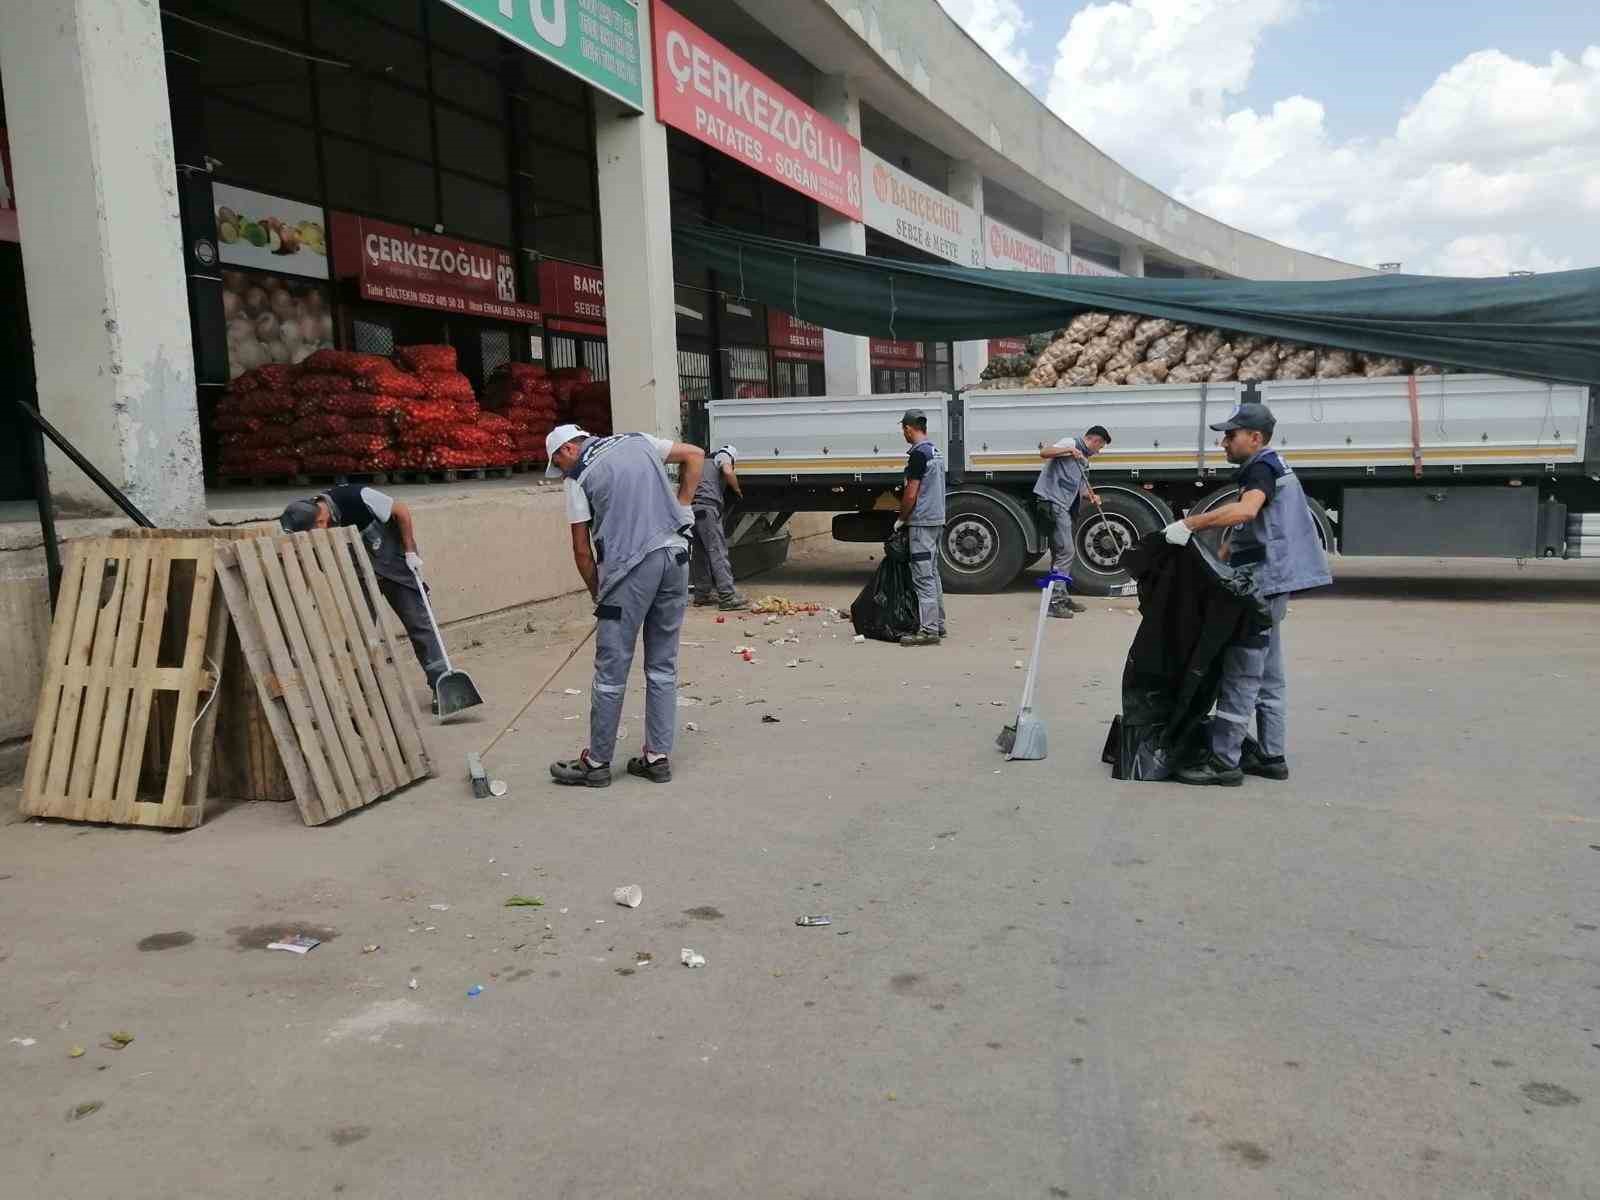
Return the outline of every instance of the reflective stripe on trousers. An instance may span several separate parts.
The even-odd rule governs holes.
[[[1283,593],[1268,600],[1273,622],[1258,646],[1232,645],[1225,650],[1216,709],[1211,725],[1211,747],[1214,753],[1231,767],[1239,764],[1242,745],[1253,717],[1257,726],[1257,741],[1265,757],[1286,755],[1286,683],[1281,626],[1287,611],[1289,596]]]
[[[938,569],[938,542],[943,526],[913,525],[908,528],[912,579],[918,602],[919,630],[925,633],[938,633],[946,627],[941,576]]]
[[[694,553],[693,580],[697,588],[713,587],[720,598],[731,598],[735,593],[728,548],[720,510],[706,506],[694,508],[696,541]]]
[[[670,754],[675,740],[679,640],[687,598],[687,554],[670,546],[649,553],[611,589],[607,602],[597,609],[595,669],[591,698],[589,754],[592,761],[610,763],[614,754],[627,683],[639,634],[643,632],[646,689],[644,749],[661,754]]]

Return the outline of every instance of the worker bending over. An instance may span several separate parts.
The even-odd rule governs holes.
[[[897,523],[909,528],[910,563],[913,583],[918,602],[919,631],[900,637],[902,646],[937,645],[947,632],[940,570],[938,544],[946,520],[944,459],[927,434],[927,416],[922,409],[909,409],[903,414],[901,426],[903,437],[910,444]]]
[[[1188,784],[1239,786],[1245,773],[1276,780],[1288,779],[1286,755],[1286,677],[1281,627],[1291,593],[1331,583],[1327,561],[1300,482],[1276,451],[1269,448],[1276,421],[1267,405],[1242,403],[1227,420],[1210,428],[1223,433],[1222,444],[1229,461],[1240,465],[1237,500],[1166,526],[1167,541],[1184,545],[1194,531],[1237,526],[1225,555],[1233,568],[1252,572],[1259,592],[1267,600],[1273,622],[1265,632],[1225,650],[1216,711],[1212,720],[1209,752],[1201,762],[1177,772],[1177,779]],[[1257,727],[1257,739],[1247,736],[1253,716]]]
[[[627,772],[653,782],[668,783],[677,716],[677,667],[680,634],[687,600],[689,550],[687,536],[694,519],[688,505],[699,483],[704,457],[701,448],[640,433],[595,437],[573,424],[558,426],[546,437],[550,477],[564,476],[575,566],[596,603],[597,630],[588,745],[576,759],[552,763],[549,771],[560,785],[608,787],[627,680],[641,629],[643,633],[646,687],[645,728],[642,755],[628,760]],[[680,465],[679,483],[675,494],[664,465]]]
[[[739,500],[744,500],[736,469],[737,449],[725,444],[711,455],[693,497],[696,538],[691,566],[696,592],[695,604],[701,606],[717,603],[721,611],[735,611],[749,608],[749,600],[735,589],[723,523],[726,490],[731,489]]]
[[[1067,437],[1048,447],[1040,446],[1040,457],[1046,461],[1032,493],[1048,507],[1051,517],[1049,544],[1051,552],[1051,574],[1069,578],[1053,584],[1049,612],[1050,617],[1068,618],[1086,609],[1070,597],[1070,569],[1075,555],[1074,518],[1082,498],[1098,505],[1099,500],[1087,478],[1087,461],[1112,441],[1104,426],[1094,425],[1081,437]]]
[[[375,488],[341,484],[308,500],[292,501],[279,517],[281,529],[291,533],[331,527],[356,527],[369,553],[380,590],[402,623],[431,691],[444,671],[444,653],[422,601],[421,561],[410,508]]]

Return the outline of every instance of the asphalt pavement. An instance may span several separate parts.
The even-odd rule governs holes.
[[[1341,561],[1335,588],[1295,600],[1288,621],[1292,779],[1229,790],[1112,782],[1099,758],[1136,616],[1132,601],[1090,601],[1087,615],[1049,625],[1040,697],[1051,747],[1046,762],[1005,764],[993,744],[1021,689],[1037,593],[949,597],[951,639],[936,649],[853,643],[849,624],[823,614],[766,619],[693,610],[686,624],[675,782],[663,787],[621,775],[609,790],[557,789],[545,765],[582,747],[590,669],[583,653],[488,759],[507,795],[473,800],[463,758],[496,730],[585,628],[585,608],[563,600],[455,648],[490,703],[428,733],[439,776],[327,827],[304,828],[291,804],[216,803],[202,828],[178,834],[17,820],[0,828],[0,1144],[8,1195],[39,1197],[729,1198],[1600,1197],[1600,821],[1592,682],[1600,671],[1600,564]],[[749,591],[845,608],[871,569],[872,548],[812,542]],[[264,945],[295,931],[324,939],[303,958]],[[634,684],[623,745],[638,746],[643,692]],[[644,890],[637,910],[611,900],[626,883]]]

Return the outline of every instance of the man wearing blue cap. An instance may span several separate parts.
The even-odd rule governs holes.
[[[1291,593],[1332,583],[1327,561],[1299,479],[1269,445],[1276,420],[1265,404],[1244,403],[1225,421],[1210,427],[1223,434],[1222,445],[1229,461],[1239,465],[1238,500],[1172,523],[1164,531],[1168,543],[1184,545],[1195,531],[1236,526],[1227,557],[1231,567],[1252,572],[1259,592],[1268,601],[1273,623],[1264,633],[1226,649],[1208,753],[1200,762],[1176,772],[1180,782],[1198,785],[1240,786],[1246,773],[1274,780],[1286,780],[1286,683],[1281,627]],[[1258,730],[1256,740],[1247,736],[1252,717]]]

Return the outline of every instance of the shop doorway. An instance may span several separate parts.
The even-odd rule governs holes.
[[[33,499],[30,450],[35,441],[15,405],[19,399],[31,404],[37,403],[31,335],[28,322],[21,251],[18,243],[0,241],[0,502]]]

